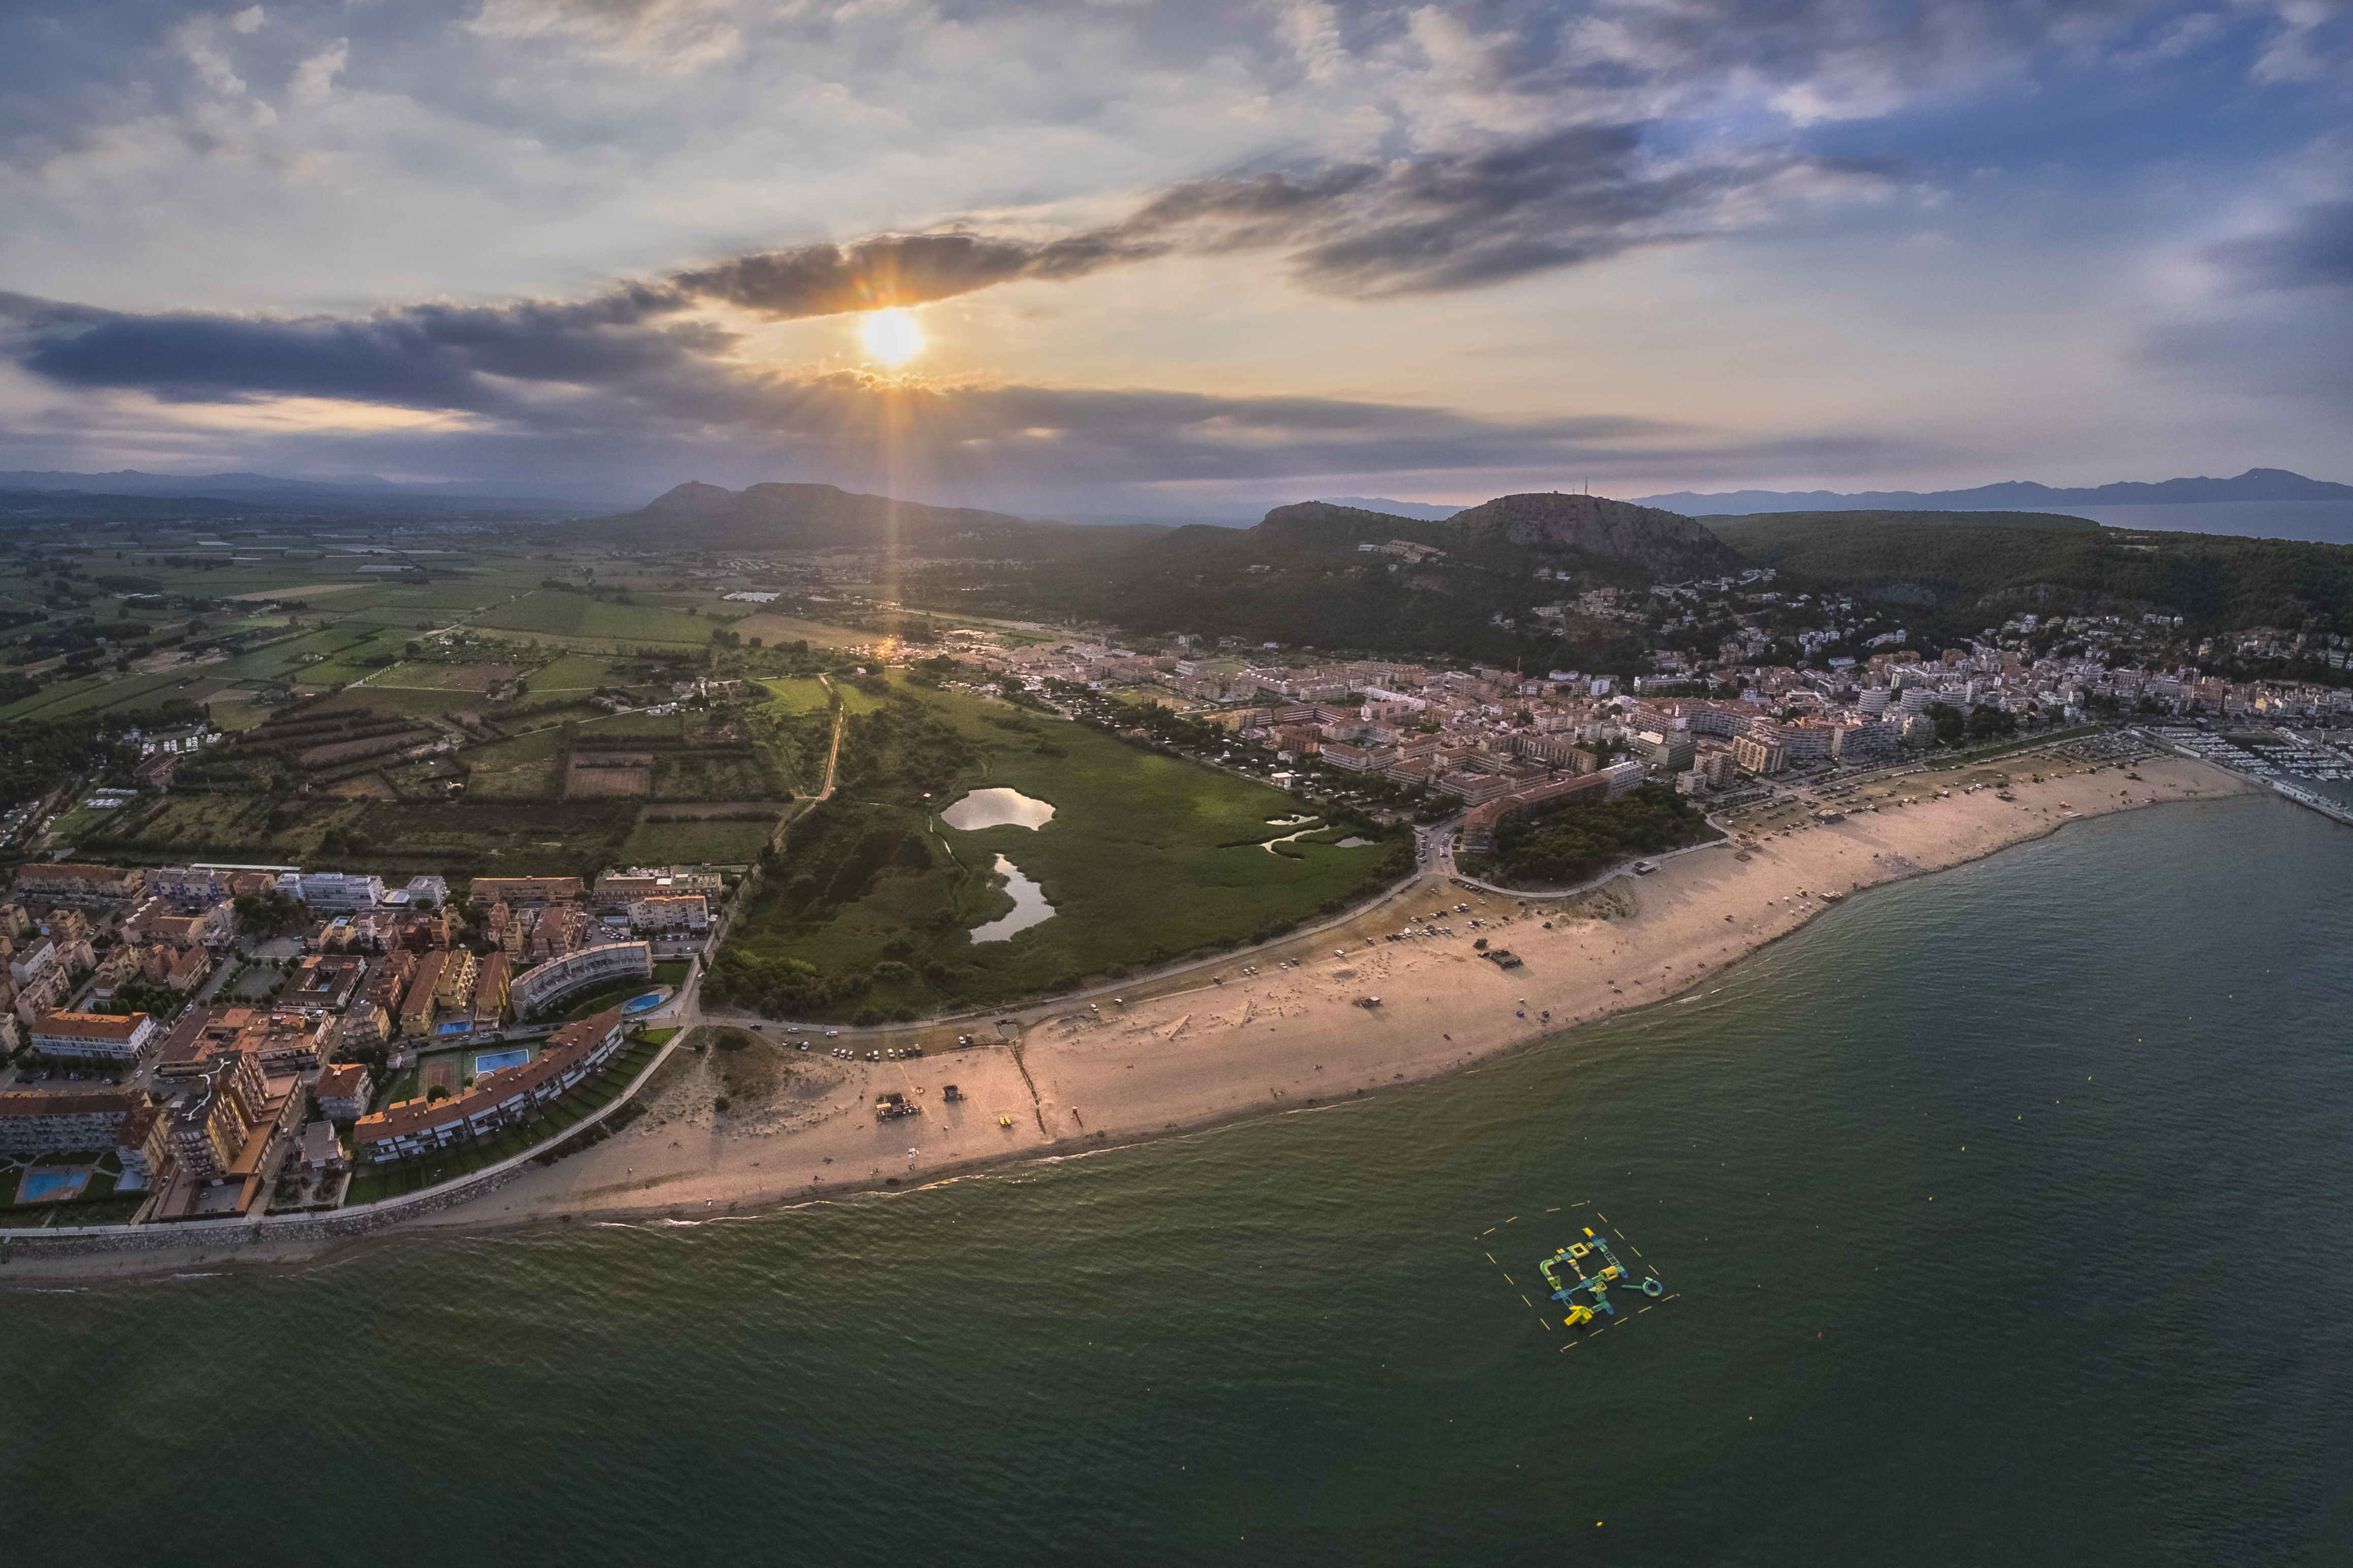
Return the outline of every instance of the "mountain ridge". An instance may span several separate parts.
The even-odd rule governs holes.
[[[1744,490],[1715,493],[1672,492],[1639,498],[1638,504],[1665,508],[1694,516],[1749,514],[1779,511],[1894,510],[2048,510],[2065,506],[2103,505],[2190,504],[2235,501],[2353,500],[2353,485],[2314,479],[2284,469],[2254,468],[2231,479],[2181,478],[2158,482],[2122,481],[2096,487],[2053,488],[2032,481],[2008,480],[1961,490],[1862,492]]]

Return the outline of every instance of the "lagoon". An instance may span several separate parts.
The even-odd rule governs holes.
[[[1023,875],[1014,863],[999,853],[995,858],[995,872],[1008,879],[1007,889],[1016,900],[1013,911],[970,931],[973,943],[1001,941],[1051,918],[1055,911],[1046,898],[1041,885]]]
[[[1000,826],[1016,826],[1036,830],[1053,818],[1056,809],[1050,804],[1006,787],[996,787],[972,792],[943,810],[939,817],[948,826],[962,831],[975,831]]]

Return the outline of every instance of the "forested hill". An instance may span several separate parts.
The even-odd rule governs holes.
[[[1706,520],[1715,534],[1759,564],[1775,567],[1805,586],[1833,589],[1874,601],[1911,605],[1920,625],[1957,637],[2020,612],[2181,616],[2187,630],[2202,634],[2255,626],[2353,632],[2353,546],[2105,527],[2084,519],[2045,514],[1901,511],[1786,512]]]
[[[1740,557],[1691,519],[1600,498],[1544,494],[1502,498],[1443,520],[1424,520],[1315,500],[1276,508],[1252,529],[1185,526],[1097,559],[1048,563],[972,595],[1048,616],[1107,622],[1148,636],[1176,629],[1328,649],[1351,648],[1514,660],[1633,658],[1641,647],[1627,626],[1589,628],[1587,641],[1567,648],[1535,624],[1532,609],[1598,586],[1641,585],[1741,569]],[[1388,552],[1398,542],[1428,547],[1425,552]]]

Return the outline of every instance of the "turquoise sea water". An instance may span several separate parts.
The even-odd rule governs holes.
[[[11,1433],[5,1553],[11,1562],[279,1563],[398,1553],[446,1563],[2295,1563],[2347,1561],[2353,1466],[2353,1050],[2344,1016],[2353,962],[2353,832],[2271,799],[2240,799],[2075,825],[2051,840],[1844,904],[1711,990],[1444,1084],[852,1206],[700,1226],[392,1239],[316,1267],[37,1293],[0,1271],[0,1429]],[[1501,1273],[1526,1281],[1582,1199],[1606,1215],[1680,1297],[1564,1353]]]

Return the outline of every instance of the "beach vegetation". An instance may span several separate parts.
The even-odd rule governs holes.
[[[1487,856],[1463,856],[1459,862],[1468,873],[1505,886],[1536,888],[1583,881],[1626,859],[1699,843],[1718,836],[1699,808],[1664,784],[1644,784],[1616,801],[1571,801],[1551,812],[1505,823],[1497,832],[1494,850]]]

